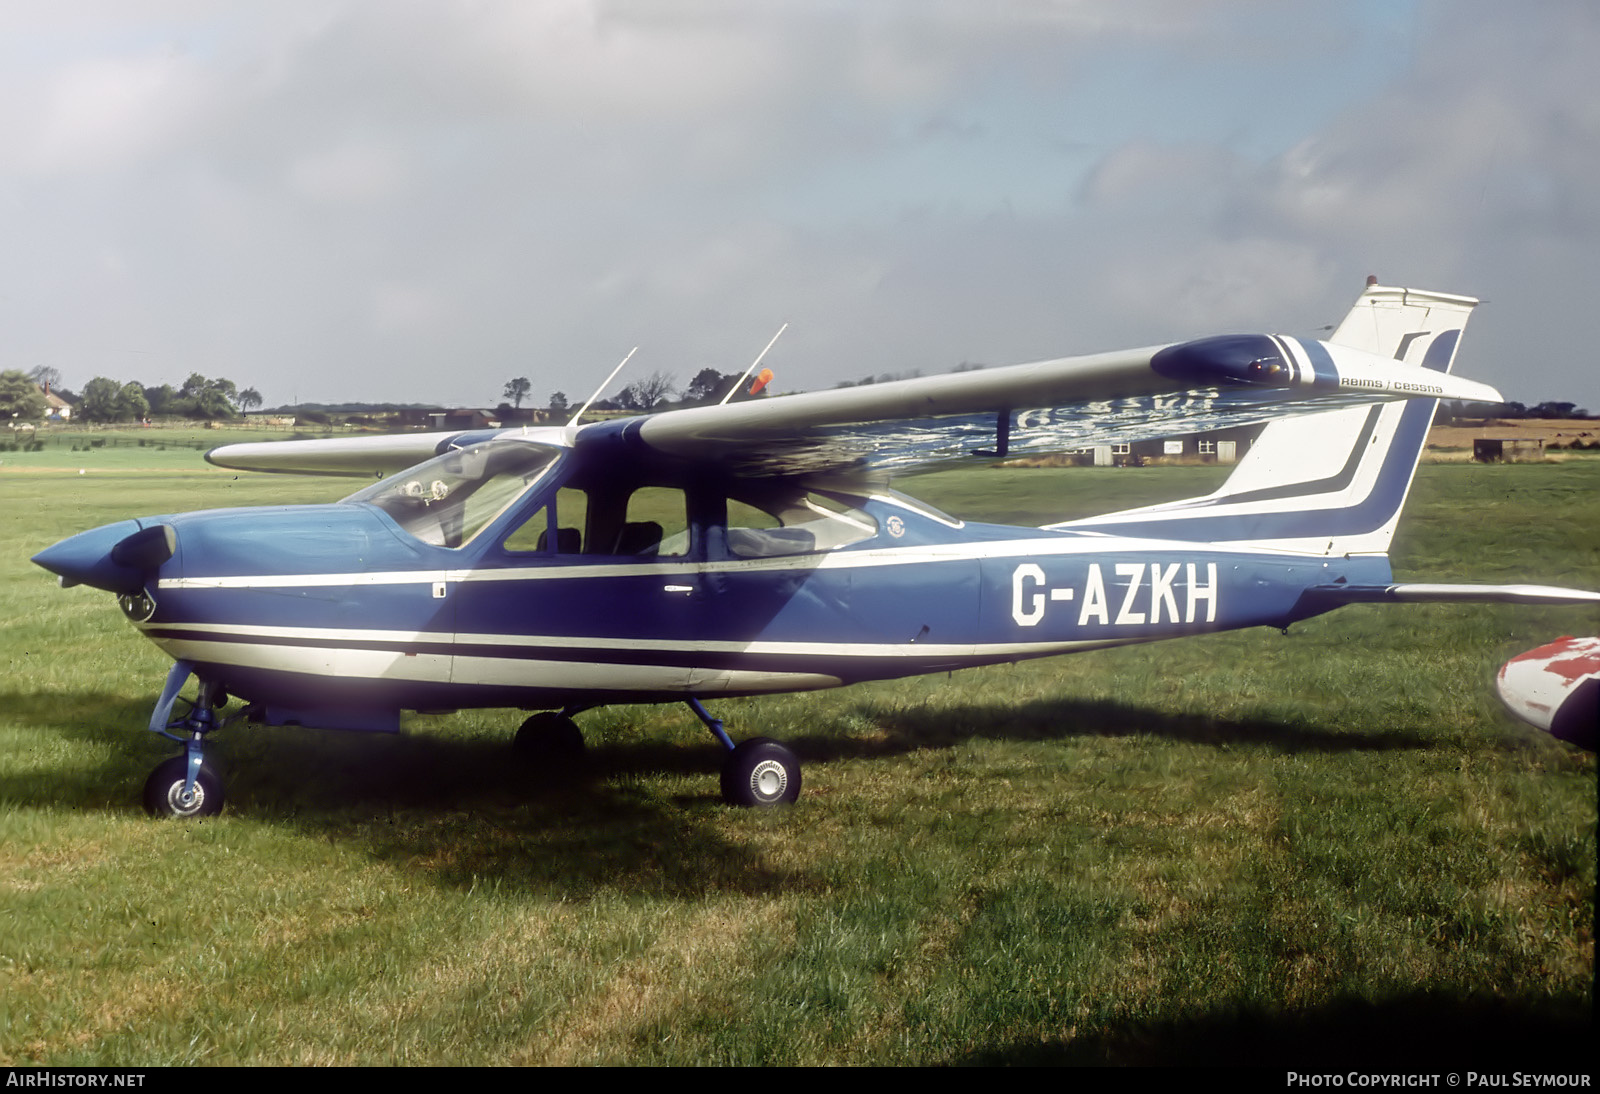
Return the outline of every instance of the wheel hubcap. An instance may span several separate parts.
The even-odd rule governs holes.
[[[201,785],[196,783],[191,793],[184,795],[184,780],[179,780],[170,787],[168,797],[168,805],[173,813],[181,816],[193,814],[203,807],[205,794]]]
[[[756,766],[751,775],[751,789],[762,799],[775,799],[782,796],[786,788],[788,780],[787,772],[783,765],[773,760],[766,760]]]

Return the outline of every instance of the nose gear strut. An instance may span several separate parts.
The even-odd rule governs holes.
[[[204,739],[207,734],[223,727],[230,719],[219,719],[214,710],[226,702],[226,695],[218,681],[199,676],[197,697],[193,702],[178,694],[194,671],[193,662],[179,659],[172,667],[149,721],[150,731],[184,746],[184,754],[167,760],[156,767],[146,782],[143,797],[146,811],[159,816],[194,817],[211,816],[220,812],[224,799],[223,784],[213,769],[205,764]],[[180,701],[188,707],[187,713],[173,717],[174,706]]]

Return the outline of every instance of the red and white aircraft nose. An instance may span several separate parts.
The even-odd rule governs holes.
[[[1597,727],[1600,723],[1600,637],[1573,637],[1567,636],[1513,658],[1501,668],[1495,684],[1501,700],[1514,715],[1560,738],[1592,751],[1596,750]]]

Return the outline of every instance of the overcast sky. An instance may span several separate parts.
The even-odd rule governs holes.
[[[256,387],[268,402],[368,400],[494,405],[510,377],[528,376],[537,404],[559,389],[578,401],[637,343],[630,375],[742,369],[785,320],[792,326],[768,359],[780,390],[813,389],[868,375],[1023,361],[1243,329],[1311,335],[1345,313],[1366,278],[1481,297],[1457,369],[1527,403],[1567,398],[1600,413],[1600,77],[1600,6],[1593,4],[1070,0],[853,2],[759,0],[255,2],[8,0],[0,6],[0,368],[56,367],[75,390],[95,376],[177,385],[193,371]]]

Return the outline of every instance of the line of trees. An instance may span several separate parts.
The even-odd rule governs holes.
[[[200,420],[230,419],[262,404],[261,396],[252,388],[239,391],[233,381],[223,378],[209,378],[194,372],[176,390],[169,384],[148,386],[133,382],[122,383],[103,377],[96,377],[86,384],[79,401],[78,415],[86,420],[108,422],[138,420],[148,417],[181,417]]]
[[[194,373],[176,390],[169,384],[148,386],[132,381],[120,381],[104,377],[94,377],[76,395],[59,387],[59,373],[52,368],[41,368],[28,375],[16,370],[0,373],[0,413],[17,420],[36,420],[45,416],[47,405],[41,387],[47,386],[62,398],[75,402],[74,417],[91,422],[137,421],[150,417],[181,417],[200,420],[230,419],[262,404],[262,396],[252,387],[240,392],[233,381]]]
[[[739,381],[739,373],[725,374],[713,368],[703,368],[680,390],[673,375],[658,371],[624,386],[609,397],[595,401],[594,410],[646,412],[668,406],[689,407],[719,403]],[[503,391],[502,411],[508,407],[520,408],[523,400],[529,395],[532,386],[527,377],[517,377],[507,382]],[[548,408],[552,416],[562,416],[572,408],[566,392],[556,391],[549,397]],[[746,396],[735,393],[735,401]]]
[[[1586,419],[1590,417],[1588,410],[1568,401],[1545,401],[1530,407],[1516,400],[1503,403],[1467,403],[1452,401],[1441,405],[1437,420],[1504,418],[1556,420],[1575,419]]]

